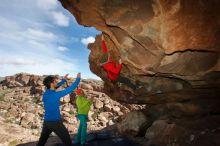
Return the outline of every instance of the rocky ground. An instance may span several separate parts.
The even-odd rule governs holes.
[[[42,99],[42,94],[44,91],[44,87],[42,83],[45,76],[39,76],[21,73],[13,76],[6,77],[5,80],[1,81],[0,88],[0,141],[0,145],[14,145],[18,144],[37,140],[41,131],[42,125],[42,118],[44,113]],[[80,84],[81,88],[85,91],[87,96],[91,96],[95,97],[95,99],[88,116],[89,121],[88,124],[88,130],[91,131],[100,130],[106,127],[106,126],[110,126],[123,120],[125,115],[132,110],[136,110],[145,108],[145,106],[135,105],[128,104],[124,105],[112,100],[106,94],[102,93],[103,89],[103,85],[102,81],[92,80],[82,80]],[[70,96],[68,95],[61,99],[61,111],[63,118],[64,123],[68,129],[70,133],[75,133],[78,126],[78,122],[76,116],[77,111],[75,105],[70,104]],[[69,84],[75,79],[69,79]]]
[[[88,132],[109,130],[114,136],[126,136],[134,140],[144,146],[148,146],[152,145],[159,146],[219,146],[220,142],[220,118],[218,113],[212,113],[194,116],[189,114],[184,115],[177,110],[171,110],[172,105],[168,104],[167,110],[160,105],[147,105],[125,104],[115,101],[103,93],[103,82],[95,80],[81,80],[80,86],[85,92],[88,97],[94,97],[95,99],[89,113]],[[21,73],[6,78],[0,82],[0,146],[14,146],[20,144],[34,146],[38,140],[42,127],[42,118],[44,113],[42,99],[42,94],[44,91],[44,87],[42,83],[44,76],[39,76]],[[61,112],[64,123],[72,136],[76,133],[77,128],[79,124],[75,116],[77,112],[75,107],[75,105],[70,104],[70,96],[68,95],[61,99]],[[60,141],[57,137],[53,137],[48,140],[48,146]],[[179,104],[175,104],[176,107],[180,107],[191,111],[196,109],[192,106],[185,106],[183,107]],[[68,79],[69,84],[74,81],[74,79]],[[167,111],[171,113],[166,115]],[[194,112],[188,112],[192,114]]]

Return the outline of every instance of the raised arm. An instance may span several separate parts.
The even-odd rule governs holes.
[[[100,65],[101,67],[109,61],[102,63],[100,63]]]
[[[106,62],[100,63],[101,68],[102,66],[110,61],[110,57],[111,57],[109,53],[108,56],[108,60]]]
[[[79,73],[78,72],[77,77],[74,83],[73,83],[67,88],[63,90],[57,92],[55,93],[59,96],[57,97],[61,97],[60,98],[66,95],[71,93],[79,84],[81,79],[81,74]]]
[[[103,34],[102,37],[101,43],[102,51],[105,53],[109,52],[108,51],[104,38]]]
[[[57,82],[57,87],[55,88],[58,88],[63,85],[63,84],[67,82],[67,79],[69,74],[66,74],[62,80],[58,83]]]
[[[67,80],[63,79],[58,83],[57,82],[57,87],[55,88],[58,88],[63,85],[66,81]]]

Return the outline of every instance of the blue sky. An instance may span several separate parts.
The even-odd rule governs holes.
[[[89,78],[100,79],[90,71],[88,61],[89,51],[86,44],[94,42],[96,34],[102,33],[93,28],[90,28],[81,26],[76,22],[74,17],[66,10],[62,7],[59,1],[53,0],[5,0],[0,2],[0,70],[0,76],[7,76],[22,72],[32,73],[40,75],[49,74],[56,74],[63,75],[69,72],[71,77],[75,77],[76,72],[81,72],[83,78]]]

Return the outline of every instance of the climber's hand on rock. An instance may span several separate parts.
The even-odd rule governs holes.
[[[105,63],[103,63],[98,64],[100,65],[101,68],[104,64]]]
[[[120,57],[119,62],[119,64],[122,64],[122,61]]]
[[[108,55],[108,61],[112,60],[111,59],[111,55],[109,53]]]

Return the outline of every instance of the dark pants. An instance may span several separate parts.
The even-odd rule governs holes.
[[[62,121],[53,121],[47,122],[49,121],[45,121],[44,120],[43,127],[39,141],[37,145],[38,146],[44,146],[47,141],[47,140],[49,136],[52,132],[56,133],[56,134],[62,141],[65,145],[66,146],[71,146],[72,144],[72,142],[69,134],[67,129],[66,128],[63,124]]]
[[[136,90],[137,86],[131,82],[128,78],[124,77],[123,77],[119,75],[118,79],[112,82],[115,82],[113,83],[117,82],[126,84],[128,86],[134,90]]]

